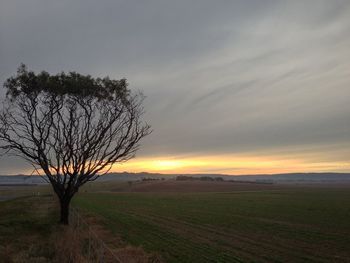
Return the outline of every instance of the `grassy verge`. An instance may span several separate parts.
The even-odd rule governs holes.
[[[79,227],[73,224],[69,227],[59,225],[58,203],[51,196],[42,194],[39,196],[20,197],[11,200],[0,202],[0,263],[77,263],[92,262],[87,260],[88,258],[97,260],[101,255],[99,240],[103,241],[109,245],[112,245],[113,251],[123,262],[134,263],[151,263],[162,262],[157,254],[147,253],[139,247],[132,247],[128,243],[124,242],[117,236],[112,234],[100,225],[102,219],[92,215],[81,214],[81,218],[89,224],[83,227],[81,223]],[[104,258],[105,262],[115,262],[114,258],[108,258],[109,254],[107,253]],[[87,228],[91,229],[98,239],[91,239],[91,235]],[[90,251],[87,246],[91,241],[93,246]]]
[[[0,202],[0,254],[1,262],[49,262],[54,256],[54,249],[50,240],[54,231],[57,227],[57,210],[53,205],[52,198],[48,196],[42,197],[22,197],[8,201]]]

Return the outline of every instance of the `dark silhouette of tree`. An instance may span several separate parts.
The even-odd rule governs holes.
[[[151,132],[149,125],[140,121],[143,114],[142,102],[143,96],[139,93],[133,93],[128,89],[126,79],[112,80],[107,77],[103,78],[94,78],[73,72],[51,75],[44,71],[38,74],[27,70],[24,64],[18,68],[17,75],[7,79],[3,86],[7,89],[7,95],[0,113],[0,133],[1,147],[7,153],[22,157],[32,165],[35,170],[39,173],[50,183],[60,202],[61,213],[60,222],[64,224],[68,224],[70,200],[86,182],[95,180],[100,176],[108,172],[116,162],[124,162],[132,158],[139,147],[139,141]]]

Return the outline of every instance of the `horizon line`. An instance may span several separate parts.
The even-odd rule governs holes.
[[[235,174],[213,173],[169,173],[147,172],[146,171],[140,172],[131,172],[125,171],[121,172],[117,171],[118,172],[110,172],[106,174],[99,176],[101,177],[112,174],[124,174],[122,173],[131,174],[148,174],[161,175],[168,176],[189,175],[202,175],[229,176],[274,176],[279,175],[306,174],[310,175],[313,174],[346,174],[350,175],[350,172],[297,172],[275,173],[267,173],[245,174]],[[37,175],[33,174],[31,175],[18,173],[20,174],[0,174],[0,178],[2,176],[18,176],[37,177],[45,177],[45,175]]]

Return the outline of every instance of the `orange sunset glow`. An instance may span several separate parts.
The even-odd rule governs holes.
[[[171,157],[167,156],[163,157],[148,158],[137,158],[124,163],[115,165],[111,171],[116,172],[128,171],[133,172],[149,172],[175,174],[188,173],[208,173],[237,174],[262,174],[287,173],[304,171],[302,172],[315,172],[324,171],[322,172],[337,171],[342,172],[350,170],[350,163],[337,161],[323,162],[312,161],[304,159],[273,156],[262,157],[260,156],[255,157],[241,156],[212,156],[190,157],[186,158],[180,157]]]

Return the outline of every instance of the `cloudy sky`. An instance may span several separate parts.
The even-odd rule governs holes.
[[[95,76],[109,76],[117,79],[126,77],[132,90],[141,90],[147,97],[145,101],[145,119],[152,125],[154,132],[144,140],[136,159],[115,169],[133,171],[226,173],[235,174],[322,171],[350,172],[350,1],[328,0],[279,1],[257,0],[228,1],[196,0],[150,0],[146,1],[118,0],[62,0],[58,1],[38,0],[0,0],[0,83],[13,74],[22,61],[33,71],[45,70],[55,74],[61,71],[74,71]],[[25,172],[30,171],[30,166],[17,159],[3,157],[0,162],[0,174]]]

